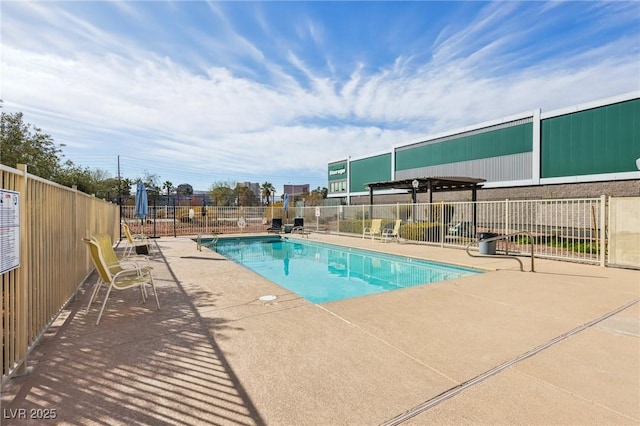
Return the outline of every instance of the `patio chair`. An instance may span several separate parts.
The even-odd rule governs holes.
[[[142,300],[146,303],[146,292],[145,285],[150,284],[154,293],[158,309],[160,309],[156,288],[150,270],[145,268],[123,269],[116,273],[113,273],[107,264],[102,250],[100,246],[94,239],[88,238],[81,239],[88,245],[91,258],[98,274],[99,285],[95,288],[90,300],[87,312],[90,307],[97,294],[99,288],[103,285],[108,286],[107,293],[95,324],[98,325],[106,305],[107,301],[112,290],[123,290],[136,287],[140,289]]]
[[[267,228],[267,232],[278,233],[282,232],[283,228],[282,219],[280,218],[273,218],[271,223],[271,227]]]
[[[148,265],[149,260],[148,256],[140,256],[136,255],[119,258],[113,248],[111,237],[107,234],[101,233],[99,234],[93,235],[89,238],[98,245],[102,253],[104,261],[112,274],[116,274],[124,270],[135,270],[139,269],[145,272],[150,272],[153,268]],[[89,309],[95,298],[99,289],[103,284],[102,279],[99,278],[93,288],[91,297],[85,313],[88,313]],[[148,266],[140,266],[140,260],[145,260]]]
[[[304,218],[300,217],[296,217],[295,219],[294,217],[293,229],[292,227],[291,233],[298,234],[308,238],[309,234],[310,234],[309,230],[305,229],[304,224]]]
[[[122,222],[122,225],[125,236],[126,236],[127,244],[125,248],[124,256],[129,256],[135,251],[136,254],[144,254],[148,255],[151,254],[151,246],[149,237],[144,234],[133,234],[130,229],[130,228],[126,223]]]
[[[371,236],[372,241],[373,240],[375,236],[380,236],[381,234],[381,219],[373,219],[371,222],[371,226],[369,227],[365,227],[363,230],[363,238],[366,236]]]
[[[112,273],[116,273],[124,269],[131,269],[140,268],[140,264],[139,262],[144,260],[148,265],[143,268],[150,270],[153,268],[148,266],[149,260],[149,256],[137,255],[124,256],[119,259],[113,247],[111,237],[105,233],[100,233],[89,237],[100,246],[105,260]]]
[[[390,238],[395,238],[397,242],[399,239],[399,234],[401,222],[401,220],[396,220],[393,228],[386,228],[382,230],[382,241],[386,241]]]

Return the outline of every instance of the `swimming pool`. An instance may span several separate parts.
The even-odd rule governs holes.
[[[314,303],[322,303],[458,278],[465,276],[482,273],[477,270],[364,250],[308,241],[292,240],[278,236],[266,237],[220,238],[211,248],[225,257],[255,272],[273,282],[301,296]]]

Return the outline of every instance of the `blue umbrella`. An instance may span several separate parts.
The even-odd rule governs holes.
[[[136,217],[140,217],[143,221],[146,218],[148,210],[148,204],[147,193],[143,183],[140,182],[137,184],[137,188],[135,198],[135,209],[134,213]]]
[[[284,205],[284,209],[286,213],[286,217],[288,218],[289,202],[289,197],[288,193],[285,193],[284,195],[284,199],[283,203]]]

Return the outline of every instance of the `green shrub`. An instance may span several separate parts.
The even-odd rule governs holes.
[[[342,232],[351,233],[362,234],[363,230],[363,219],[351,219],[349,220],[344,220],[339,222],[339,231]],[[365,227],[371,226],[371,220],[364,220]]]
[[[425,212],[428,218],[433,222],[448,224],[451,220],[454,214],[455,206],[451,204],[446,204],[442,202],[431,204],[425,208]]]
[[[599,254],[600,249],[598,244],[594,241],[582,240],[567,240],[559,238],[553,242],[547,243],[552,246],[566,249],[573,252],[582,253]]]
[[[441,227],[438,223],[428,222],[421,222],[419,223],[406,223],[401,225],[400,232],[401,237],[408,240],[419,241],[440,242]]]
[[[368,211],[360,211],[356,212],[356,219],[360,220],[365,219],[369,219],[369,215]]]
[[[532,239],[528,236],[524,235],[519,235],[521,236],[515,236],[510,238],[513,243],[519,245],[529,245],[532,243]]]

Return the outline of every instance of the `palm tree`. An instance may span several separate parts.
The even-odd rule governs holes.
[[[163,184],[162,188],[166,190],[167,194],[167,205],[169,204],[169,200],[170,192],[173,186],[172,182],[168,181],[165,181]]]
[[[119,196],[123,199],[122,202],[126,204],[130,196],[130,189],[131,187],[134,183],[135,182],[128,178],[125,178],[120,180]]]
[[[263,196],[266,200],[266,204],[269,205],[271,196],[275,194],[276,192],[275,187],[269,182],[264,182],[261,186],[261,196]]]

